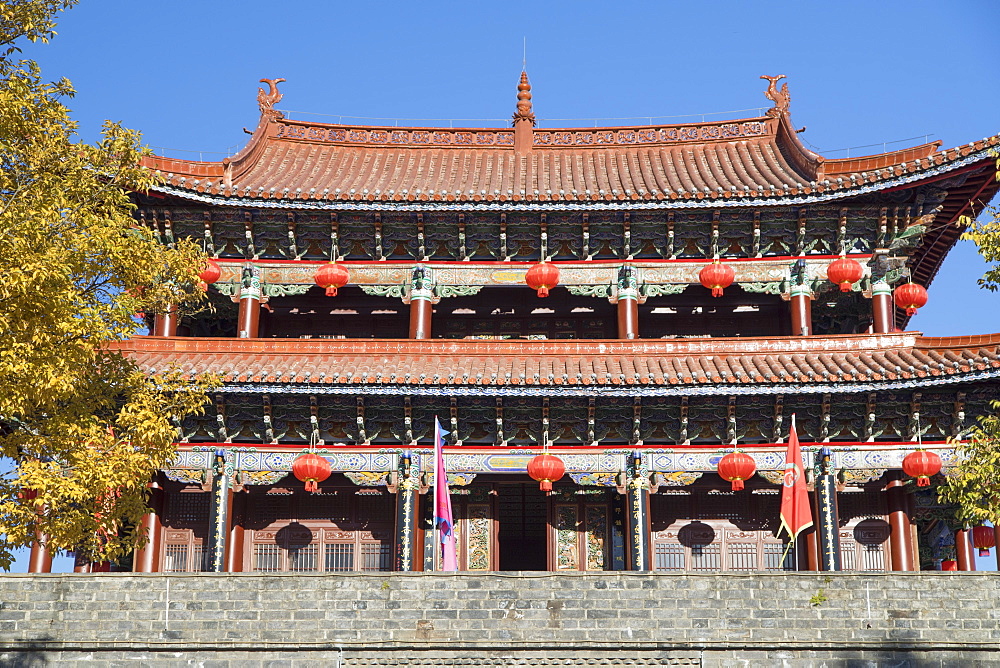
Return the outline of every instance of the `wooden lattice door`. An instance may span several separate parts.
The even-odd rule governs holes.
[[[610,538],[611,504],[603,490],[595,490],[595,494],[577,495],[574,490],[558,490],[550,497],[551,505],[550,538],[549,543],[552,547],[550,555],[550,570],[564,571],[569,570],[599,571],[610,570]]]
[[[459,569],[470,571],[488,571],[497,569],[497,543],[496,498],[493,485],[474,485],[459,491],[452,489],[452,498]]]
[[[321,494],[256,494],[251,497],[244,558],[250,572],[320,572],[391,571],[392,539],[392,522],[394,511],[394,497],[381,491],[359,493],[356,487],[336,488],[328,485]]]
[[[163,547],[161,551],[159,570],[163,572],[195,572],[204,570],[204,546],[207,541],[209,518],[209,504],[210,494],[199,489],[192,488],[188,490],[172,491],[166,496],[166,505],[163,521]]]

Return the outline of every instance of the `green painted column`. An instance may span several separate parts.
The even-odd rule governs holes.
[[[226,565],[226,546],[229,530],[230,473],[225,458],[226,454],[224,450],[217,450],[215,456],[210,504],[209,531],[205,570],[212,572],[224,572]]]
[[[649,472],[639,451],[634,451],[629,457],[629,461],[626,467],[626,510],[628,522],[629,563],[632,571],[651,571],[649,500]]]
[[[818,454],[819,458],[815,483],[815,495],[818,521],[817,532],[819,560],[819,571],[842,571],[841,552],[839,534],[839,521],[837,504],[836,477],[832,469],[831,450],[824,446]]]
[[[396,495],[395,567],[395,571],[414,571],[421,570],[418,555],[424,546],[419,542],[419,460],[408,451],[400,455],[398,474],[399,478]]]

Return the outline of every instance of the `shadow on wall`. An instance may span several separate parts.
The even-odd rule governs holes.
[[[21,651],[10,651],[0,652],[0,665],[9,668],[39,668],[43,666],[47,666],[51,663],[45,654],[45,652],[29,649]],[[34,639],[35,642],[42,643],[50,642],[55,639],[51,636],[42,636]]]

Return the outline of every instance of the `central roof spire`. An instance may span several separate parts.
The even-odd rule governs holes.
[[[531,88],[526,71],[522,70],[520,81],[518,85],[517,104],[516,112],[513,116],[513,125],[515,132],[515,151],[519,153],[529,151],[532,144],[532,130],[536,123],[536,118],[533,112],[531,98]]]
[[[529,120],[535,126],[535,116],[532,109],[531,98],[532,100],[531,88],[526,71],[522,71],[518,86],[517,103],[517,110],[513,117],[515,128],[519,120]]]

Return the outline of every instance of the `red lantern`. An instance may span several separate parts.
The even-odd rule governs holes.
[[[717,259],[713,263],[706,266],[699,273],[699,280],[704,287],[711,289],[713,297],[721,297],[725,288],[729,287],[733,283],[735,276],[735,272],[731,266],[722,264]]]
[[[333,262],[329,262],[318,269],[314,277],[316,284],[320,287],[325,289],[326,295],[332,297],[337,295],[337,289],[347,284],[349,280],[349,273],[344,267]]]
[[[928,300],[928,295],[925,288],[917,284],[911,282],[898,286],[894,291],[894,299],[896,306],[906,309],[906,316],[911,316],[916,314],[918,309],[926,304]]]
[[[939,456],[935,453],[924,450],[917,450],[909,454],[903,459],[902,464],[903,471],[909,476],[916,478],[917,482],[917,486],[930,486],[929,478],[939,472],[942,467],[942,462]]]
[[[531,267],[527,272],[525,276],[525,281],[528,286],[537,291],[538,297],[543,298],[549,296],[549,290],[558,285],[559,277],[559,269],[552,263],[542,262]]]
[[[736,452],[728,454],[721,458],[717,466],[718,473],[723,479],[732,483],[732,491],[744,490],[744,481],[748,479],[754,475],[756,468],[755,463],[752,457],[742,452]]]
[[[855,260],[842,256],[830,264],[827,270],[827,276],[830,281],[840,286],[841,292],[849,292],[853,284],[857,282],[863,277],[864,273],[863,267]]]
[[[215,282],[221,277],[221,268],[219,264],[213,260],[207,259],[205,262],[203,270],[200,272],[199,277],[200,281],[206,286]]]
[[[972,529],[972,538],[973,544],[979,551],[979,556],[984,557],[989,556],[989,550],[996,545],[995,533],[993,527],[981,526],[977,526]]]
[[[296,458],[292,465],[292,471],[296,478],[305,483],[305,491],[310,492],[318,492],[318,483],[325,481],[331,474],[331,467],[328,461],[324,458],[318,455],[311,453],[307,453]]]
[[[544,492],[552,492],[552,483],[562,478],[565,472],[565,466],[562,460],[558,457],[547,453],[543,453],[534,457],[527,465],[527,471],[530,477],[535,480],[540,482],[540,490]]]

